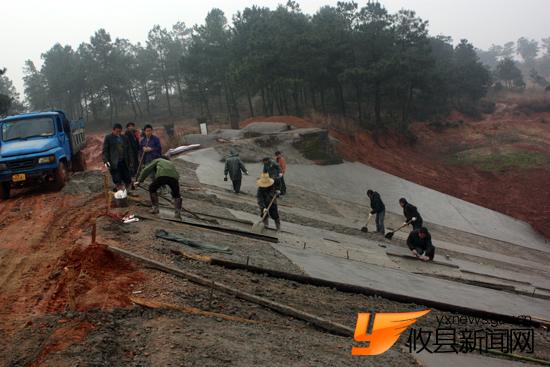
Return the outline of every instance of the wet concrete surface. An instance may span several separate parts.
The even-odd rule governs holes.
[[[311,191],[338,199],[352,201],[364,200],[366,189],[371,188],[381,193],[388,212],[403,213],[398,203],[399,197],[404,197],[417,206],[425,221],[500,240],[550,253],[550,245],[526,223],[486,208],[481,207],[422,186],[359,163],[346,162],[342,164],[325,166],[311,165],[289,165],[286,177],[286,182],[304,187]],[[202,183],[224,187],[222,157],[213,149],[204,149],[185,155],[183,159],[198,164],[197,175]],[[261,170],[260,163],[246,165],[252,176],[243,178],[242,186],[244,191],[255,192],[255,179]]]

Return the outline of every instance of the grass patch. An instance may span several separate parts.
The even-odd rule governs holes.
[[[519,151],[491,154],[474,154],[470,151],[464,151],[453,154],[448,160],[450,164],[459,165],[466,165],[475,167],[485,171],[497,171],[512,168],[524,169],[544,167],[550,165],[550,153],[538,152]]]

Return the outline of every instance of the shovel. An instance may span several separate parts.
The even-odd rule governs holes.
[[[407,222],[405,222],[405,223],[395,230],[387,233],[385,236],[386,239],[392,239],[392,238],[395,233],[396,232],[405,227],[411,223],[411,221]]]
[[[367,233],[368,231],[368,224],[369,224],[372,217],[373,216],[372,213],[369,213],[367,221],[365,225],[361,229],[361,231]]]
[[[259,234],[261,234],[265,228],[265,224],[263,222],[268,214],[271,207],[273,203],[278,196],[279,195],[275,194],[268,206],[265,212],[262,216],[260,220],[252,226],[252,232]]]
[[[141,157],[136,174],[133,181],[132,180],[131,188],[132,190],[136,190],[135,181],[139,175],[141,168],[144,157],[145,152],[143,152],[141,156]]]

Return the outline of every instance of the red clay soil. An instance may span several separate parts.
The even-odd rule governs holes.
[[[59,192],[27,192],[17,194],[9,201],[0,201],[0,275],[0,328],[2,335],[8,338],[21,330],[36,317],[60,311],[83,311],[92,308],[110,309],[116,307],[125,307],[131,304],[128,298],[133,286],[144,281],[144,275],[123,259],[108,252],[100,245],[77,244],[78,240],[88,231],[93,219],[104,212],[103,195],[70,195]],[[43,357],[48,353],[48,349],[59,350],[81,339],[93,326],[80,323],[69,323],[55,333],[53,339],[49,339]]]
[[[513,168],[497,171],[484,171],[473,166],[455,165],[449,163],[444,159],[452,152],[485,146],[491,149],[498,149],[507,144],[515,148],[529,151],[550,152],[550,122],[550,114],[539,114],[528,116],[515,113],[494,114],[479,122],[469,121],[461,115],[451,116],[448,121],[464,121],[459,127],[438,131],[423,123],[414,123],[411,129],[418,138],[417,144],[411,145],[397,134],[387,134],[376,139],[369,133],[364,131],[344,132],[329,127],[330,134],[341,142],[337,149],[343,158],[350,161],[359,161],[394,175],[433,189],[494,210],[528,222],[538,231],[550,239],[550,167],[528,168]],[[318,127],[323,125],[312,121],[292,116],[272,116],[249,119],[242,122],[242,127],[254,122],[284,122],[299,127]]]
[[[104,136],[100,134],[88,134],[86,138],[86,147],[83,151],[84,156],[86,161],[87,169],[90,170],[98,170],[103,168],[102,152],[103,142]]]
[[[78,343],[86,337],[90,331],[95,329],[95,327],[92,323],[85,321],[68,320],[66,325],[55,330],[48,340],[47,344],[43,348],[39,355],[33,363],[28,366],[31,367],[38,367],[44,362],[49,354],[65,350],[72,345]]]

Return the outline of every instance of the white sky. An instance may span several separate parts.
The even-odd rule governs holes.
[[[144,41],[149,30],[156,24],[169,28],[178,21],[183,21],[189,26],[202,22],[208,11],[215,6],[222,9],[229,20],[234,13],[254,4],[272,7],[287,0],[202,0],[198,1],[168,0],[2,0],[0,4],[0,66],[8,69],[7,75],[12,79],[19,92],[23,94],[22,68],[26,59],[32,59],[37,66],[41,64],[40,55],[56,43],[68,44],[76,48],[82,41],[88,41],[93,32],[104,27],[113,37],[126,38],[133,42]],[[550,36],[550,0],[380,0],[391,13],[402,8],[415,10],[419,16],[430,22],[430,31],[432,35],[442,34],[451,36],[456,41],[465,37],[477,47],[485,49],[494,43],[499,44],[516,40],[522,36],[538,39]],[[337,0],[300,0],[299,4],[304,12],[312,14],[322,5],[335,5]],[[358,1],[360,7],[368,1]]]

